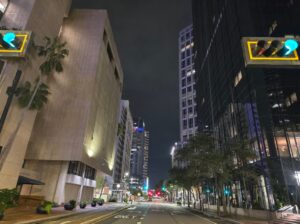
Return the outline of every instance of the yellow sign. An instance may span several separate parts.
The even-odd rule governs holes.
[[[31,32],[27,31],[4,30],[0,30],[0,57],[5,57],[3,58],[10,57],[24,57],[26,54],[29,42],[30,42]]]
[[[299,49],[299,40],[293,37],[278,38],[272,37],[243,37],[242,40],[242,46],[245,64],[246,67],[274,68],[300,68]]]
[[[256,48],[258,41],[247,41],[248,50],[250,58],[250,60],[268,60],[273,61],[271,60],[288,61],[298,61],[299,59],[299,58],[298,54],[296,50],[293,51],[291,55],[284,57],[280,56],[276,56],[276,54],[270,57],[264,56],[254,56],[253,53]],[[271,44],[271,41],[268,41],[268,44]],[[284,41],[281,41],[282,44],[284,44]]]

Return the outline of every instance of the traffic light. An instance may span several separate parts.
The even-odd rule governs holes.
[[[297,49],[299,45],[297,41],[293,39],[290,39],[286,41],[285,42],[283,46],[277,53],[278,56],[287,56],[291,54]]]
[[[20,42],[16,36],[16,34],[12,32],[8,32],[3,35],[4,34],[0,33],[0,44],[1,44],[3,48],[8,49],[19,49],[20,45]]]
[[[298,54],[300,51],[299,47],[299,43],[300,39],[296,37],[291,36],[289,37],[242,37],[242,46],[244,58],[245,63],[246,67],[265,67],[272,68],[270,67],[279,68],[300,68],[300,59]]]
[[[270,44],[269,46],[263,53],[264,56],[268,57],[276,54],[279,50],[281,46],[281,42],[278,40],[273,40]]]
[[[257,59],[261,59],[271,57],[277,57],[278,59],[282,57],[287,57],[291,55],[295,50],[297,50],[299,44],[298,43],[295,39],[288,39],[284,40],[278,39],[267,40],[267,38],[256,41],[257,42],[253,41],[249,42],[250,46],[250,51],[251,55]],[[255,44],[254,48],[252,46]]]

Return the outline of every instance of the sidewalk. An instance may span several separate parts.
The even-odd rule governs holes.
[[[108,203],[110,204],[105,204],[102,206],[92,207],[89,205],[84,209],[80,209],[78,205],[77,208],[72,211],[67,211],[62,207],[53,208],[51,214],[36,214],[35,209],[37,208],[29,207],[20,207],[9,209],[5,212],[5,216],[3,220],[1,222],[0,220],[0,224],[22,224],[47,221],[53,220],[58,218],[62,218],[79,214],[98,211],[108,211],[107,209],[112,206],[116,208],[115,210],[111,210],[112,212],[118,210],[126,208],[126,204],[116,203]]]
[[[236,224],[267,224],[271,223],[267,220],[263,220],[254,218],[240,216],[232,217],[226,217],[218,216],[216,212],[209,210],[211,211],[201,211],[198,209],[190,208],[186,208],[193,212],[203,215],[209,218],[218,219],[226,221],[229,223]]]

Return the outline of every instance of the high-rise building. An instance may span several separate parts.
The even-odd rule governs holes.
[[[134,129],[132,143],[131,155],[130,170],[131,182],[131,186],[138,187],[143,187],[143,186],[147,181],[148,175],[148,171],[149,149],[149,133],[150,132],[145,129],[145,124],[143,120],[139,118],[134,120]]]
[[[196,103],[195,96],[196,98],[195,80],[194,57],[194,53],[193,30],[193,26],[189,24],[189,26],[180,31],[179,38],[179,97],[180,119],[180,138],[181,142],[185,142],[192,136],[194,136],[197,131],[197,118]]]
[[[297,22],[300,18],[298,11],[300,5],[300,1],[262,0],[205,0],[199,1],[193,0],[193,15],[196,64],[197,107],[199,115],[198,122],[200,132],[208,130],[213,133],[221,150],[231,150],[223,146],[230,141],[237,139],[248,139],[251,147],[256,153],[257,157],[252,164],[259,172],[258,179],[244,197],[258,199],[255,203],[264,208],[274,208],[274,204],[285,200],[289,203],[299,202],[299,176],[300,166],[299,162],[300,128],[300,81],[299,70],[279,68],[245,68],[241,42],[241,37],[283,37],[287,35],[297,35],[299,31]],[[232,187],[234,196],[238,200],[238,205],[242,206],[243,200],[240,189],[240,183],[236,182]],[[246,189],[241,190],[246,194]],[[259,189],[256,193],[254,189]]]
[[[119,118],[118,123],[118,133],[117,135],[115,147],[115,151],[116,155],[115,156],[114,171],[113,175],[114,179],[114,183],[116,184],[124,182],[124,178],[129,175],[130,169],[130,156],[132,143],[133,129],[133,119],[130,110],[129,105],[129,101],[127,100],[121,100],[120,105]]]
[[[17,58],[13,59],[7,58],[1,58],[0,63],[0,105],[1,121],[0,144],[2,150],[0,150],[0,179],[6,181],[0,181],[0,189],[5,188],[12,188],[16,187],[19,177],[27,176],[29,172],[26,171],[23,167],[24,158],[35,120],[38,111],[31,110],[23,114],[23,109],[19,107],[15,95],[11,104],[8,108],[6,117],[4,117],[6,107],[8,104],[9,98],[6,90],[14,84],[19,85],[27,81],[34,83],[39,73],[39,67],[42,61],[39,57],[36,56],[34,51],[29,44],[29,50],[26,56],[26,62],[22,59]],[[36,0],[21,1],[15,0],[1,0],[0,3],[0,26],[9,29],[15,29],[29,31],[33,33],[35,44],[40,45],[44,44],[44,40],[45,36],[52,38],[57,37],[62,26],[64,18],[67,17],[71,4],[71,0],[46,0],[42,1]],[[17,79],[17,70],[22,72],[19,82],[15,83]],[[52,96],[54,95],[54,91],[51,90]],[[66,66],[67,68],[70,64],[70,62]],[[52,152],[49,149],[48,153]],[[21,122],[19,127],[19,120]],[[56,77],[59,79],[62,77]]]
[[[63,63],[64,69],[63,73],[50,80],[48,84],[51,88],[51,94],[48,102],[36,117],[27,150],[23,167],[27,171],[27,175],[39,180],[45,184],[29,188],[23,187],[21,194],[43,196],[48,200],[60,203],[73,199],[79,201],[88,201],[92,199],[96,183],[96,179],[104,175],[111,176],[113,171],[115,138],[117,134],[118,114],[123,82],[123,74],[107,13],[105,10],[78,10],[74,9],[62,23],[60,36],[61,40],[67,42],[66,46],[69,50],[69,55]]]

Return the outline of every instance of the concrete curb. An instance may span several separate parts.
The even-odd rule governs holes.
[[[75,216],[84,213],[88,213],[94,211],[92,210],[87,211],[81,210],[83,211],[79,210],[81,211],[75,212],[54,216],[42,218],[29,220],[28,221],[24,221],[16,222],[16,224],[31,224],[40,222],[53,221],[57,219],[65,218]],[[132,206],[127,206],[125,207],[124,207],[115,211],[114,211],[100,217],[104,217],[108,215],[116,214]]]
[[[192,212],[195,212],[209,218],[219,219],[220,220],[232,223],[233,224],[240,224],[242,223],[236,220],[225,218],[223,218],[219,216],[212,214],[207,213],[202,211],[191,208],[185,208],[188,210]]]

